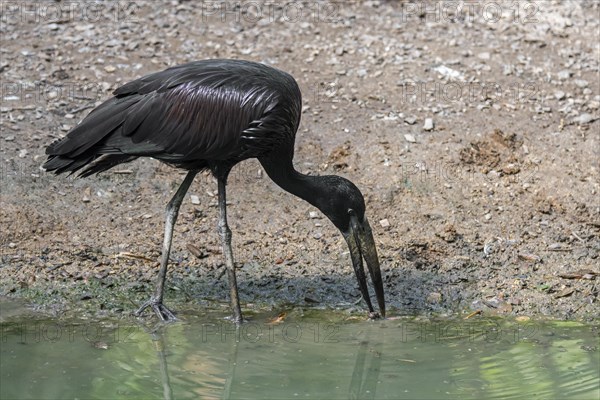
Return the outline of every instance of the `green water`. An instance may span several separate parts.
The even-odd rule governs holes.
[[[547,399],[599,399],[600,367],[597,327],[565,322],[520,322],[494,319],[444,320],[422,321],[412,318],[377,321],[365,321],[342,313],[291,310],[283,322],[275,324],[269,322],[276,313],[252,315],[252,319],[238,330],[218,312],[202,315],[183,314],[181,322],[153,329],[131,320],[126,322],[43,319],[4,314],[0,340],[0,398],[5,399],[189,399],[208,398],[301,399],[474,399],[496,398]]]

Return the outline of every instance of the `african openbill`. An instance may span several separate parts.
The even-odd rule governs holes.
[[[231,303],[235,321],[242,322],[231,243],[231,235],[226,216],[226,181],[231,168],[241,161],[250,158],[257,158],[271,179],[285,190],[305,200],[323,212],[341,232],[347,242],[360,290],[372,317],[376,316],[369,296],[362,258],[366,261],[376,295],[381,315],[385,316],[384,292],[376,247],[366,215],[363,195],[353,183],[339,176],[318,176],[304,175],[294,169],[293,162],[295,136],[301,118],[301,92],[294,78],[285,72],[259,63],[241,60],[220,59],[191,62],[148,75],[126,84],[115,90],[112,97],[93,110],[63,138],[51,143],[46,150],[49,157],[43,168],[58,173],[80,171],[79,176],[86,177],[140,157],[150,157],[188,171],[184,181],[166,207],[166,223],[158,283],[154,295],[138,309],[137,315],[150,306],[162,321],[176,318],[162,302],[173,231],[181,203],[196,174],[208,168],[218,180],[218,200],[220,215],[218,225],[229,279]]]

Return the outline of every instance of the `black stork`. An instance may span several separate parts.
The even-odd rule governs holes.
[[[371,228],[365,214],[365,202],[359,189],[347,179],[337,176],[319,176],[305,175],[295,170],[293,163],[295,136],[301,117],[301,92],[294,78],[289,74],[264,64],[242,60],[214,59],[187,63],[139,78],[116,89],[113,96],[93,110],[63,138],[51,143],[45,151],[49,158],[43,166],[47,171],[79,173],[79,177],[86,177],[140,157],[150,157],[188,171],[181,185],[166,207],[166,223],[158,281],[155,294],[136,311],[137,316],[150,306],[161,320],[172,320],[176,317],[163,303],[164,287],[174,226],[183,199],[197,173],[209,169],[218,181],[218,200],[220,216],[218,224],[229,281],[231,306],[236,324],[242,321],[231,243],[231,234],[226,217],[226,181],[231,168],[244,159],[257,158],[270,178],[283,189],[305,200],[323,212],[341,232],[347,243],[360,290],[372,318],[380,316],[374,310],[369,296],[363,263],[365,258],[374,288],[381,316],[385,318],[385,301],[379,262]]]

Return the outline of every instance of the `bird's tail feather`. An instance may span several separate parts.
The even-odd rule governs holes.
[[[132,99],[121,99],[111,98],[92,111],[74,128],[63,138],[55,141],[47,147],[46,152],[49,156],[66,156],[70,158],[77,158],[91,152],[91,149],[113,134],[119,129],[126,119],[128,110],[140,100],[136,98]]]
[[[90,163],[86,167],[79,175],[79,177],[86,177],[96,173],[99,173],[107,170],[117,165],[135,160],[138,157],[129,155],[121,154],[105,154],[95,159]]]
[[[84,168],[78,175],[80,177],[86,177],[96,173],[99,173],[107,170],[118,164],[129,162],[134,160],[138,157],[124,154],[109,154],[97,155],[86,156],[82,156],[72,159],[65,156],[49,156],[49,158],[43,166],[48,171],[55,171],[56,174],[60,174],[65,172],[69,172],[72,174]]]
[[[42,167],[49,171],[54,171],[58,174],[65,172],[74,173],[83,169],[79,176],[82,177],[104,171],[118,164],[138,158],[134,155],[127,154],[114,148],[106,148],[106,142],[111,140],[112,136],[120,137],[120,129],[126,118],[128,110],[140,100],[136,98],[127,98],[121,99],[113,98],[108,100],[88,114],[80,124],[73,129],[63,138],[55,141],[47,147],[46,152],[48,159]]]

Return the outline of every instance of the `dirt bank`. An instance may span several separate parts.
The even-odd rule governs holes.
[[[487,314],[542,315],[560,318],[597,318],[600,239],[599,172],[599,2],[561,2],[483,3],[457,9],[455,2],[366,1],[335,3],[279,3],[257,7],[257,2],[206,3],[203,7],[177,0],[158,7],[152,2],[76,3],[70,12],[62,2],[44,10],[40,2],[31,10],[3,8],[1,74],[3,88],[1,109],[0,296],[22,296],[59,310],[79,304],[112,312],[128,311],[148,295],[155,276],[162,237],[164,207],[184,175],[153,160],[140,160],[80,181],[41,172],[45,146],[71,128],[116,87],[144,74],[187,61],[208,58],[243,58],[272,64],[293,74],[302,88],[305,104],[296,147],[296,167],[308,174],[340,174],[354,181],[365,194],[385,276],[386,294],[394,314],[480,310]],[[230,218],[242,300],[246,305],[362,307],[344,240],[326,218],[310,218],[311,206],[282,191],[265,176],[256,160],[240,164],[232,173],[229,188]],[[195,181],[189,193],[199,198],[199,205],[186,198],[176,229],[167,298],[192,305],[227,301],[227,286],[216,229],[216,183],[206,174]]]

